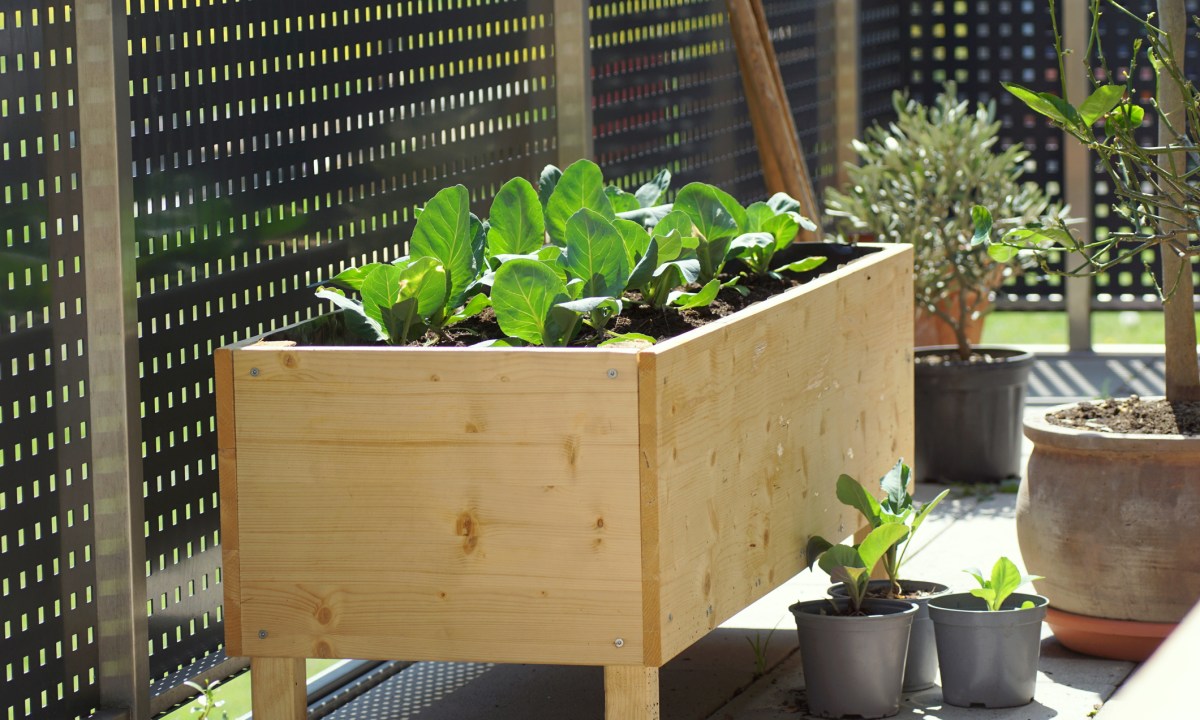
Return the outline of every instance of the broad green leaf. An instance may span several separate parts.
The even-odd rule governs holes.
[[[998,599],[999,593],[993,588],[987,587],[985,588],[973,588],[969,591],[971,595],[978,597],[984,600],[989,610],[993,611],[998,610],[1002,601]]]
[[[532,185],[523,178],[517,177],[504,184],[497,194],[490,209],[489,228],[487,235],[489,255],[536,253],[545,243],[545,226],[543,208]]]
[[[1082,119],[1089,127],[1120,104],[1125,92],[1124,86],[1116,85],[1103,85],[1096,89],[1079,108],[1079,113]]]
[[[1014,259],[1018,253],[1018,249],[1009,245],[1001,244],[990,244],[987,248],[988,255],[997,262],[1002,264],[1007,263]]]
[[[859,546],[858,553],[861,560],[861,565],[869,570],[873,568],[888,550],[902,540],[909,532],[908,527],[902,524],[884,524],[871,531]]]
[[[658,252],[658,261],[661,263],[669,262],[678,258],[683,249],[683,245],[679,233],[674,230],[662,235],[656,227],[653,237],[653,241],[657,244]]]
[[[792,243],[796,238],[801,226],[793,216],[788,214],[781,214],[767,220],[762,229],[774,237],[776,250],[780,250]]]
[[[776,269],[781,272],[783,271],[801,273],[813,270],[825,263],[828,258],[822,257],[809,257],[795,262],[783,265]]]
[[[1001,85],[1012,94],[1022,101],[1030,109],[1060,123],[1067,123],[1067,116],[1061,112],[1058,104],[1051,102],[1047,93],[1039,93],[1014,83],[1001,82]]]
[[[626,333],[622,334],[609,331],[610,337],[598,344],[601,346],[613,344],[635,342],[642,342],[652,344],[656,342],[656,338],[640,333]]]
[[[498,324],[506,335],[518,338],[535,345],[542,345],[547,337],[548,316],[554,305],[570,299],[565,287],[554,271],[541,262],[529,259],[517,259],[504,263],[496,272],[491,297]]]
[[[878,501],[856,480],[847,474],[841,474],[838,479],[836,485],[836,497],[842,503],[859,511],[872,527],[878,526],[880,522],[880,507]]]
[[[605,193],[609,200],[615,213],[627,212],[640,209],[642,207],[634,195],[626,192],[615,186],[610,185],[605,187]]]
[[[776,192],[766,203],[769,208],[776,214],[781,214],[791,212],[799,212],[801,207],[800,202],[784,192]]]
[[[886,495],[886,499],[894,511],[911,504],[911,496],[908,491],[908,486],[910,478],[910,469],[902,461],[898,461],[880,480],[880,486]]]
[[[476,269],[474,239],[475,231],[472,227],[468,191],[462,184],[442,189],[427,204],[415,226],[409,249],[413,258],[425,256],[439,259],[449,278],[448,306],[458,306],[467,287],[476,279]]]
[[[491,300],[489,296],[483,293],[478,293],[471,298],[467,303],[446,320],[445,325],[452,325],[477,315],[488,307],[491,307]]]
[[[355,292],[359,292],[363,281],[372,271],[381,265],[381,263],[370,263],[361,266],[348,268],[321,284]]]
[[[618,218],[611,222],[621,236],[628,260],[631,267],[644,256],[651,241],[651,235],[644,227],[635,222]]]
[[[728,203],[736,205],[734,201],[716,187],[700,183],[691,183],[684,187],[676,198],[672,212],[683,212],[703,237],[711,243],[731,240],[740,233],[740,227],[746,225],[744,209],[741,213],[742,222],[731,212]]]
[[[814,535],[810,537],[806,545],[805,556],[806,567],[810,569],[817,561],[822,554],[833,546],[829,541],[822,537]]]
[[[696,230],[690,217],[684,211],[671,209],[672,211],[666,214],[654,228],[654,236],[664,236],[674,232],[681,238],[695,237]]]
[[[623,291],[630,274],[630,266],[622,237],[609,219],[591,209],[583,208],[571,217],[566,226],[565,241],[565,266],[569,277],[583,279],[583,296],[619,296]]]
[[[683,291],[672,292],[669,296],[668,303],[677,307],[684,309],[708,306],[714,301],[721,287],[719,280],[713,279],[708,282],[698,291],[694,293]]]
[[[649,182],[643,185],[635,192],[635,196],[640,207],[647,208],[656,206],[670,185],[671,175],[669,170],[663,169]]]
[[[974,232],[971,243],[973,247],[979,245],[988,243],[990,239],[990,234],[993,227],[993,219],[989,209],[980,205],[974,205],[971,210],[971,215],[974,228]]]
[[[575,337],[581,325],[582,314],[567,307],[563,304],[557,304],[551,308],[547,319],[545,345],[550,346],[565,346]]]
[[[736,256],[747,250],[759,248],[773,248],[775,244],[775,239],[773,235],[767,232],[753,232],[740,235],[732,240],[730,244],[730,251]]]
[[[567,222],[579,211],[586,208],[610,220],[616,217],[605,191],[601,169],[594,163],[587,159],[577,161],[567,168],[559,179],[546,207],[546,226],[552,243],[561,246],[566,244]]]
[[[620,218],[636,222],[644,227],[652,229],[671,211],[672,205],[668,204],[654,206],[636,209],[616,214]]]
[[[757,232],[765,232],[765,224],[777,216],[774,210],[764,202],[754,202],[746,208],[747,220],[747,224],[743,231],[748,233]]]
[[[387,335],[378,321],[366,315],[361,303],[346,297],[340,291],[333,289],[320,289],[315,293],[317,297],[328,300],[343,311],[343,316],[349,329],[356,335],[370,342],[382,342],[388,339]]]
[[[657,238],[651,238],[649,244],[632,269],[626,284],[626,289],[641,289],[650,281],[659,265],[658,243]]]
[[[403,270],[399,267],[387,264],[381,264],[364,279],[361,290],[364,311],[367,316],[381,323],[385,329],[391,330],[383,320],[382,313],[383,308],[390,307],[400,299],[400,280]],[[404,337],[396,340],[403,341]]]
[[[860,554],[855,548],[845,545],[835,545],[825,550],[819,557],[818,564],[820,568],[831,575],[834,568],[845,567],[864,567]]]
[[[538,179],[538,194],[540,203],[544,210],[548,204],[550,198],[557,184],[563,173],[559,168],[553,165],[547,165],[543,170]]]
[[[1022,581],[1022,575],[1014,563],[1006,557],[1001,557],[993,566],[990,582],[992,588],[996,590],[999,596],[1006,597],[1019,587]]]

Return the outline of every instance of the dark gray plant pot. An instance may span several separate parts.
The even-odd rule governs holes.
[[[930,593],[926,596],[915,598],[904,598],[905,601],[917,604],[918,610],[913,620],[908,649],[902,691],[907,693],[923,690],[934,685],[937,671],[937,655],[933,624],[929,617],[927,604],[930,599],[950,592],[948,586],[938,583],[900,579],[902,594],[921,592]],[[840,598],[848,597],[842,583],[829,587],[828,592],[831,597]],[[868,586],[868,592],[877,589],[884,589],[890,584],[890,580],[871,580]]]
[[[994,483],[1021,475],[1022,417],[1027,380],[1035,357],[1030,353],[1019,350],[992,348],[974,348],[1004,361],[991,363],[930,365],[916,362],[914,391],[915,413],[915,461],[913,468],[918,480],[937,480],[949,483]],[[948,346],[916,348],[916,356],[949,350]]]
[[[810,714],[822,717],[848,717],[875,718],[888,717],[898,712],[902,689],[902,680],[911,624],[917,610],[916,603],[894,600],[867,600],[862,607],[869,615],[856,617],[820,614],[832,611],[834,605],[844,609],[848,600],[824,599],[797,603],[789,608],[796,620]]]
[[[1041,624],[1046,614],[1048,599],[1039,595],[1013,593],[1005,602],[1000,611],[988,611],[984,601],[967,593],[956,593],[935,598],[928,603],[930,616],[934,624],[944,701],[952,705],[966,707],[980,706],[990,708],[1014,707],[1030,703],[1034,696],[1040,652]],[[1023,609],[1019,607],[1024,601],[1033,601],[1034,608]]]

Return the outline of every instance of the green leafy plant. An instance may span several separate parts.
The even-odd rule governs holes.
[[[863,603],[866,597],[871,572],[883,556],[908,533],[908,527],[898,524],[886,524],[873,529],[859,545],[851,546],[842,544],[829,546],[820,553],[816,563],[836,582],[843,582],[848,594],[850,614],[861,614]],[[814,558],[809,555],[810,564]]]
[[[752,275],[767,276],[780,279],[779,271],[802,272],[813,270],[825,262],[825,257],[810,257],[775,268],[773,264],[776,253],[792,243],[801,228],[810,231],[818,229],[814,222],[798,214],[799,202],[784,193],[778,193],[766,202],[756,202],[746,208],[746,224],[742,233],[731,242],[730,256],[739,259]]]
[[[1020,586],[1036,580],[1044,579],[1040,576],[1022,574],[1014,563],[1006,557],[1001,556],[994,565],[989,578],[985,578],[979,570],[975,569],[964,570],[975,578],[981,587],[969,590],[971,594],[984,600],[989,611],[999,611],[1008,597]],[[1026,609],[1034,606],[1033,601],[1025,601],[1020,607]]]
[[[1021,179],[1028,153],[1020,143],[998,150],[1000,121],[996,120],[994,105],[971,105],[957,99],[955,85],[949,84],[928,107],[897,91],[892,97],[897,119],[886,126],[876,125],[868,129],[863,140],[852,144],[860,163],[848,167],[848,182],[842,190],[830,188],[825,193],[826,210],[843,236],[872,235],[875,241],[912,243],[914,247],[914,289],[917,308],[947,323],[954,330],[960,358],[967,359],[972,352],[967,327],[990,310],[993,293],[1017,270],[1011,257],[1000,261],[972,243],[974,229],[970,209],[975,205],[988,205],[1015,224],[1058,212],[1040,186]]]
[[[486,222],[470,212],[468,191],[462,184],[440,190],[420,212],[409,246],[410,254],[391,263],[374,263],[346,269],[320,286],[316,293],[342,310],[349,328],[369,341],[397,344],[438,341],[448,327],[492,307],[505,339],[488,341],[489,345],[565,345],[576,341],[584,327],[592,327],[597,342],[650,338],[634,334],[619,335],[607,329],[636,291],[644,302],[659,309],[696,307],[712,303],[721,287],[719,275],[738,236],[771,238],[769,243],[745,242],[735,250],[755,273],[776,274],[769,266],[776,251],[791,242],[804,219],[795,213],[798,203],[782,194],[744,210],[732,197],[715,187],[694,183],[684,188],[676,205],[661,205],[672,176],[664,170],[632,194],[605,183],[599,166],[583,159],[562,170],[548,165],[535,186],[521,177],[506,182],[493,198]],[[816,264],[812,259],[782,269],[808,269]]]
[[[932,510],[949,494],[949,490],[944,490],[928,503],[918,506],[908,489],[911,469],[901,460],[879,480],[884,494],[883,500],[878,500],[865,489],[858,481],[846,474],[839,476],[836,487],[836,495],[840,502],[858,510],[872,528],[895,526],[904,530],[899,542],[887,548],[881,559],[884,571],[891,583],[890,597],[896,597],[901,589],[899,581],[900,569],[917,530]],[[813,536],[809,540],[806,550],[809,564],[833,545],[821,536]]]
[[[769,631],[764,638],[760,632],[756,631],[753,638],[747,637],[745,638],[750,645],[754,654],[755,669],[754,676],[759,677],[766,673],[768,660],[767,653],[772,636],[777,629],[779,622]]]
[[[1147,271],[1154,278],[1164,305],[1166,365],[1166,394],[1168,401],[1200,401],[1200,379],[1194,318],[1192,261],[1200,252],[1196,229],[1200,222],[1200,184],[1196,183],[1200,157],[1195,142],[1200,135],[1200,94],[1181,67],[1187,40],[1187,17],[1182,0],[1159,2],[1160,12],[1141,17],[1116,0],[1090,0],[1091,30],[1081,58],[1093,91],[1078,106],[1068,100],[1066,50],[1056,19],[1056,2],[1048,0],[1062,90],[1058,96],[1009,83],[1004,88],[1093,153],[1118,199],[1112,209],[1127,222],[1125,229],[1078,241],[1059,217],[1030,221],[992,241],[992,213],[1001,214],[991,202],[977,212],[975,243],[999,259],[1018,253],[1033,254],[1046,270],[1069,276],[1090,276],[1106,272],[1122,262],[1145,257],[1149,249],[1163,259],[1160,273],[1147,264]],[[1110,64],[1114,54],[1103,46],[1099,20],[1106,10],[1141,28],[1127,55]],[[1139,78],[1153,77],[1155,101],[1149,104],[1158,121],[1158,139],[1145,141],[1141,129],[1147,113],[1137,100],[1149,93],[1149,88],[1139,87]],[[1046,266],[1047,253],[1064,250],[1072,253],[1067,267],[1059,272]]]

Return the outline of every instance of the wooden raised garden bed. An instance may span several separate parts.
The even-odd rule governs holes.
[[[421,349],[361,347],[287,347],[261,343],[222,348],[216,354],[227,654],[252,657],[256,720],[303,717],[303,657],[604,665],[608,718],[657,718],[659,666],[802,569],[805,542],[812,533],[833,537],[853,531],[853,518],[833,495],[839,473],[876,477],[912,450],[912,257],[907,245],[864,248],[859,259],[821,278],[714,323],[646,349]]]

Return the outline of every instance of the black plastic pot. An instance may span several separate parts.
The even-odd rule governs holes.
[[[915,379],[915,431],[916,455],[913,469],[919,480],[936,480],[949,483],[996,483],[1008,478],[1019,477],[1021,472],[1022,418],[1027,379],[1033,363],[1033,354],[1019,350],[975,347],[976,352],[986,353],[997,360],[990,363],[967,363],[955,362],[933,365],[918,361],[923,355],[952,352],[952,347],[916,348]]]
[[[949,587],[941,583],[900,579],[902,593],[927,593],[921,597],[901,598],[904,602],[912,602],[918,606],[911,630],[903,682],[903,692],[908,693],[926,689],[934,685],[938,664],[934,631],[927,607],[928,600],[949,593]],[[843,584],[839,583],[828,588],[829,596],[843,599],[848,596]],[[878,589],[885,590],[890,584],[890,580],[873,580],[868,583],[868,592]]]
[[[835,607],[844,608],[850,601],[833,598],[796,603],[789,608],[796,620],[810,714],[822,717],[882,718],[898,713],[902,690],[902,681],[911,625],[917,610],[917,604],[898,600],[866,600],[863,605],[865,616],[850,617],[826,614]]]

